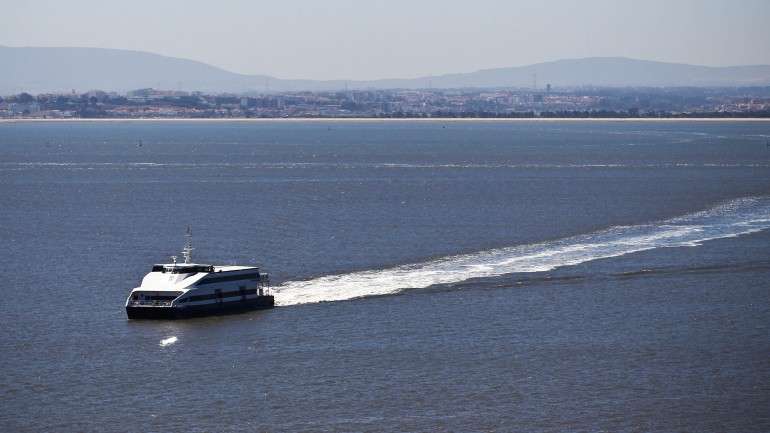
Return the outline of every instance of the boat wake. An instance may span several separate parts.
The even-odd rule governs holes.
[[[14,171],[34,169],[101,170],[121,170],[176,169],[187,170],[212,169],[241,169],[245,170],[262,169],[298,170],[307,169],[472,169],[594,169],[655,168],[680,169],[699,168],[769,168],[770,162],[753,162],[717,163],[703,162],[699,163],[677,162],[602,163],[603,162],[577,164],[573,163],[560,164],[548,163],[480,163],[458,162],[434,163],[360,162],[336,162],[233,162],[191,163],[169,162],[0,162],[0,171]],[[625,145],[636,145],[634,142]]]
[[[282,306],[344,300],[368,296],[394,294],[410,288],[423,288],[438,284],[451,284],[474,278],[491,277],[512,273],[549,271],[558,267],[574,265],[593,260],[618,256],[657,248],[695,246],[705,241],[739,236],[770,228],[770,197],[751,197],[733,200],[703,211],[649,224],[612,227],[601,231],[540,243],[495,249],[388,268],[325,276],[303,281],[288,281],[275,288],[276,304]]]

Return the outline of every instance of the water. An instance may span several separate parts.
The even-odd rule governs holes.
[[[765,122],[298,122],[174,122],[0,123],[0,234],[4,284],[0,290],[0,368],[0,426],[13,431],[770,431],[770,296],[770,152],[764,144],[769,124]],[[219,263],[258,263],[272,272],[279,309],[239,315],[172,322],[126,321],[122,303],[151,265],[179,252],[187,223],[194,227],[197,260]]]

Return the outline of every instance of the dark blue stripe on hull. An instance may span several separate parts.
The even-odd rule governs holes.
[[[262,309],[274,308],[274,300],[273,296],[262,296],[260,297],[251,299],[201,305],[189,305],[182,307],[126,307],[126,311],[129,319],[177,319],[215,315],[232,314]]]
[[[213,273],[208,275],[199,281],[196,285],[199,286],[208,284],[224,282],[242,280],[259,280],[259,273],[254,273],[244,274],[219,276],[217,273]]]

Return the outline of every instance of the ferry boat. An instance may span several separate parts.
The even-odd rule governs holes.
[[[269,275],[260,271],[257,266],[218,266],[207,264],[192,263],[192,233],[188,226],[185,246],[182,252],[184,263],[177,263],[177,256],[171,256],[172,263],[153,265],[151,271],[143,279],[139,287],[132,289],[126,301],[125,308],[129,319],[172,319],[234,313],[274,307],[274,298],[270,292]]]

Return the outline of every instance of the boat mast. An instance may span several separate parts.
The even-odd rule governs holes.
[[[192,233],[191,228],[188,224],[186,235],[186,242],[182,252],[184,259],[184,263],[187,264],[191,263],[191,255],[194,248],[192,246]]]

